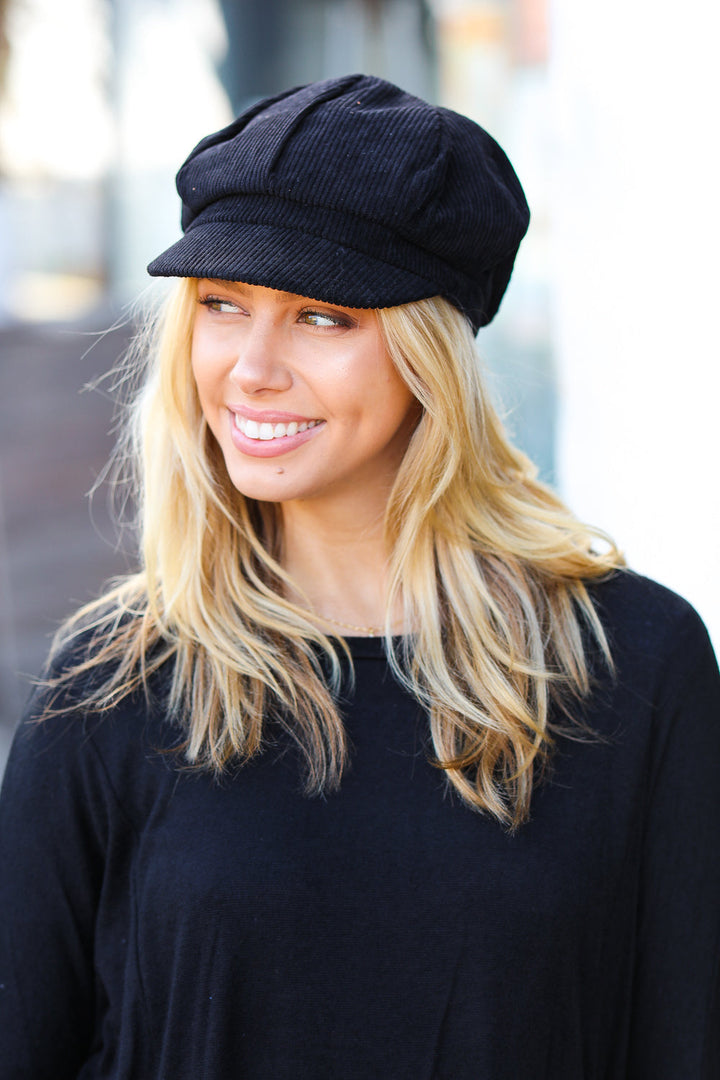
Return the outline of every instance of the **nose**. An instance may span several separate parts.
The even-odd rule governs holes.
[[[283,345],[281,328],[259,319],[254,319],[243,330],[238,343],[237,357],[230,373],[230,379],[244,394],[252,395],[268,391],[279,391],[289,389],[292,384],[292,373],[286,362],[286,350]]]

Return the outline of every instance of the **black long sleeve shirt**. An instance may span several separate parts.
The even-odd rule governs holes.
[[[321,799],[303,796],[296,754],[277,746],[219,781],[185,768],[174,752],[179,733],[159,706],[137,695],[103,717],[70,716],[20,727],[6,772],[0,812],[0,1079],[160,1080],[719,1080],[720,1066],[720,678],[704,628],[688,604],[658,586],[625,572],[593,590],[618,667],[614,677],[604,674],[583,711],[594,738],[558,737],[549,774],[534,793],[531,820],[515,834],[461,804],[427,756],[427,718],[389,673],[380,641],[351,640],[357,683],[344,708],[353,760],[338,792]]]

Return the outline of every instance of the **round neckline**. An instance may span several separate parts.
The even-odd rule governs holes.
[[[352,635],[342,636],[353,658],[379,658],[386,659],[386,654],[384,645],[385,641],[384,636],[368,636]],[[405,635],[393,635],[391,640],[395,642],[402,640]]]

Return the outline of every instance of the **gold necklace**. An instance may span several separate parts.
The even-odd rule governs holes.
[[[315,612],[317,618],[343,628],[361,632],[364,636],[373,637],[384,636],[384,629],[376,627],[358,625],[344,622]]]

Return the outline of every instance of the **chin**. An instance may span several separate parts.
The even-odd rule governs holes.
[[[306,478],[299,482],[297,477],[292,475],[293,470],[281,462],[266,462],[261,470],[229,467],[227,471],[230,481],[235,489],[245,498],[261,502],[270,502],[277,503],[310,496],[313,492],[314,485],[308,485]]]
[[[273,469],[276,475],[262,480],[258,479],[249,479],[245,476],[237,477],[230,473],[230,480],[237,491],[246,498],[260,502],[281,502],[294,497],[294,493],[288,491],[289,486],[282,475],[277,475],[277,470],[278,466]]]

